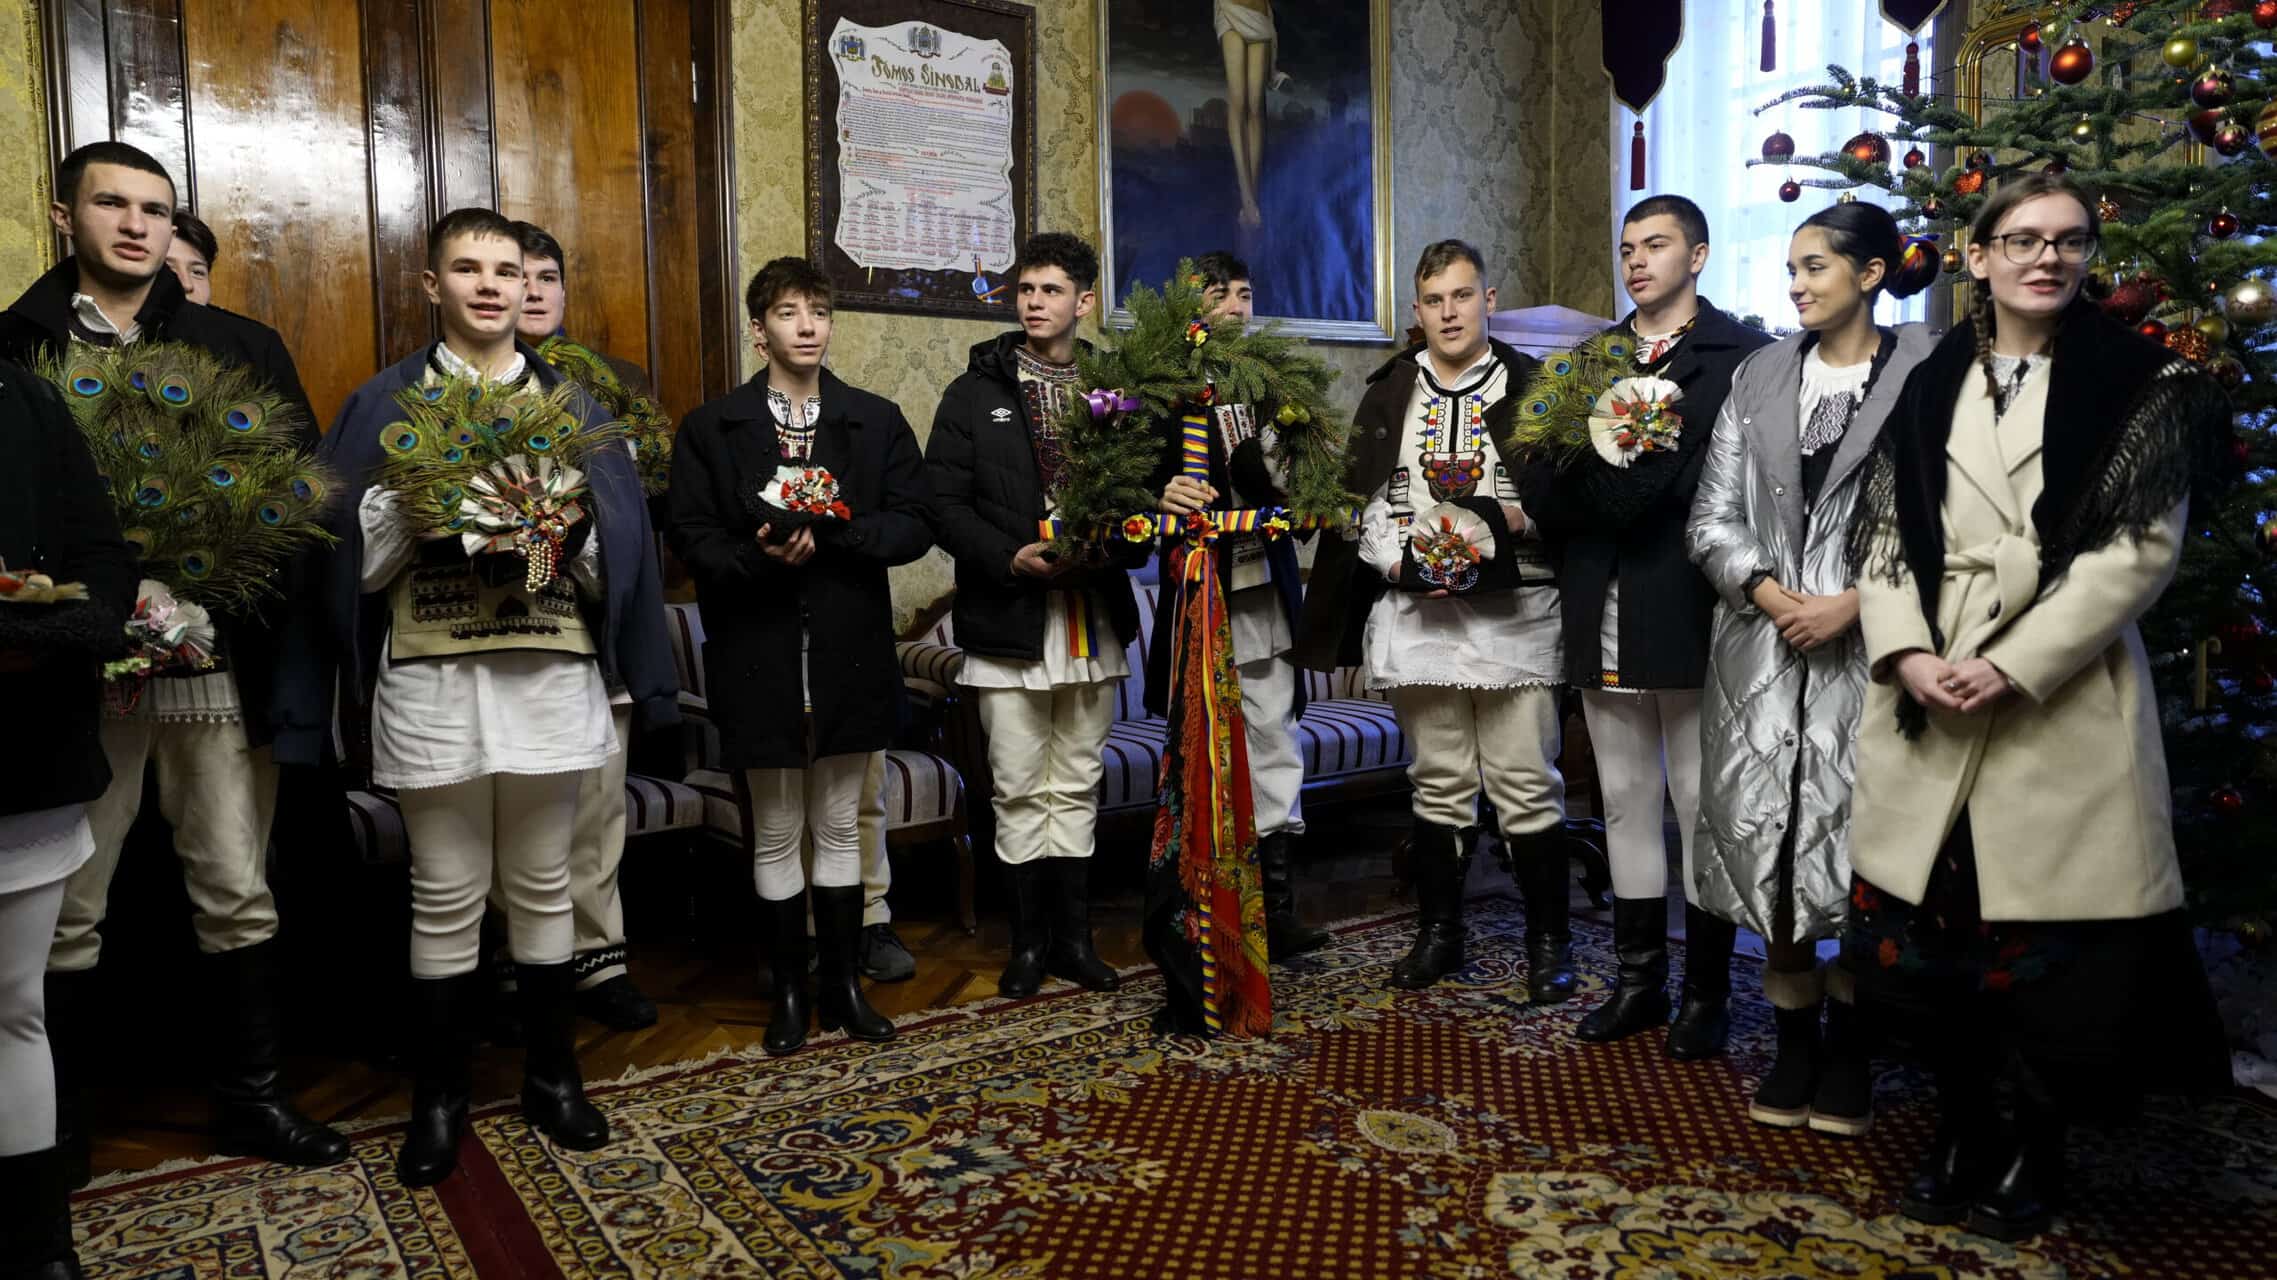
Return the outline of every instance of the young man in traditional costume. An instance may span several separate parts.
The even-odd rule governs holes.
[[[1527,903],[1530,991],[1537,1001],[1564,1000],[1572,991],[1562,779],[1555,766],[1562,736],[1556,689],[1561,679],[1560,614],[1554,575],[1517,497],[1515,460],[1504,453],[1517,400],[1537,362],[1486,333],[1494,299],[1479,251],[1460,240],[1429,245],[1417,263],[1414,313],[1426,339],[1375,373],[1354,416],[1346,485],[1369,500],[1352,535],[1326,541],[1316,561],[1298,662],[1316,671],[1359,662],[1371,688],[1388,690],[1402,730],[1414,745],[1411,861],[1422,912],[1416,942],[1390,976],[1394,987],[1425,988],[1463,965],[1462,897],[1482,784],[1512,851],[1514,875]]]
[[[763,1047],[778,1057],[804,1044],[809,1020],[805,933],[811,895],[820,963],[816,1012],[822,1027],[868,1041],[891,1040],[895,1029],[863,998],[858,974],[864,900],[861,871],[860,799],[874,754],[885,748],[902,718],[902,686],[887,569],[919,558],[931,546],[930,487],[915,436],[893,403],[847,384],[822,367],[833,327],[828,277],[806,259],[785,257],[767,263],[752,279],[745,298],[767,369],[742,388],[695,411],[683,426],[670,492],[672,545],[695,579],[704,622],[707,686],[727,768],[744,772],[754,815],[754,879],[769,921],[768,948],[775,1004]],[[803,847],[811,843],[813,870],[802,871]]]
[[[59,1140],[73,1186],[88,1179],[88,1138],[81,1105],[95,1014],[95,973],[111,881],[142,800],[144,764],[156,763],[159,798],[187,881],[215,1041],[212,1066],[214,1136],[218,1150],[310,1166],[334,1164],[349,1154],[345,1138],[299,1113],[279,1083],[281,1019],[277,996],[276,911],[266,876],[266,857],[279,780],[271,749],[273,693],[284,602],[214,616],[219,642],[212,669],[154,679],[130,711],[107,710],[100,732],[111,784],[87,809],[96,852],[70,877],[48,960],[46,1004],[58,1080]],[[191,302],[165,261],[173,234],[175,186],[162,164],[131,145],[103,141],[73,151],[59,167],[49,218],[75,249],[0,314],[0,356],[31,367],[79,347],[184,342],[254,375],[298,414],[294,445],[312,445],[316,434],[292,359],[276,331],[246,318]]]
[[[1301,798],[1304,770],[1294,726],[1304,707],[1304,684],[1290,656],[1299,622],[1302,586],[1295,541],[1257,533],[1220,535],[1217,544],[1239,682],[1270,956],[1277,960],[1325,945],[1329,934],[1298,919],[1292,878],[1291,843],[1304,829]],[[1177,517],[1205,511],[1286,506],[1283,479],[1273,458],[1276,424],[1259,421],[1251,404],[1223,403],[1212,406],[1207,479],[1164,473],[1159,509]],[[1211,323],[1240,333],[1252,317],[1253,297],[1249,267],[1229,252],[1212,252],[1196,260]],[[1166,717],[1177,592],[1166,588],[1158,594],[1154,635],[1164,639],[1149,649],[1144,693],[1149,712]],[[1163,580],[1168,583],[1170,549],[1163,551]],[[1165,450],[1170,467],[1178,465],[1178,450]]]
[[[625,924],[620,884],[627,821],[626,776],[633,734],[631,696],[620,683],[611,683],[610,698],[617,749],[605,765],[581,777],[570,864],[575,943],[572,967],[578,1008],[583,1014],[617,1030],[637,1030],[656,1023],[657,1008],[632,980],[627,967]],[[564,335],[567,300],[566,256],[559,242],[543,229],[525,221],[513,224],[523,252],[524,296],[516,330],[520,340],[622,422],[633,400],[645,400],[654,409],[645,371],[631,362],[575,344]],[[507,985],[511,985],[510,965],[505,965]]]
[[[1577,1025],[1576,1035],[1587,1041],[1612,1041],[1669,1022],[1664,793],[1675,797],[1687,893],[1691,882],[1701,767],[1699,718],[1715,592],[1687,555],[1684,534],[1717,416],[1741,360],[1771,340],[1700,299],[1696,282],[1709,257],[1708,224],[1695,204],[1679,196],[1656,196],[1639,203],[1625,217],[1620,247],[1624,283],[1636,309],[1613,330],[1633,340],[1636,372],[1674,383],[1682,426],[1674,449],[1642,455],[1621,469],[1588,452],[1562,468],[1536,463],[1524,476],[1523,502],[1558,556],[1568,670],[1583,699],[1605,813],[1614,889],[1619,982],[1612,996]],[[1667,1038],[1670,1057],[1695,1059],[1721,1054],[1728,1031],[1727,1004],[1734,925],[1687,905],[1683,1006]]]
[[[416,1035],[412,1116],[396,1172],[406,1186],[432,1186],[452,1169],[469,1099],[480,923],[494,875],[505,897],[526,1050],[522,1109],[534,1127],[567,1148],[591,1151],[608,1141],[608,1124],[584,1097],[570,1026],[574,929],[568,864],[581,774],[604,766],[617,747],[607,688],[612,678],[631,692],[637,719],[653,729],[677,721],[677,693],[647,515],[631,460],[613,439],[597,435],[608,415],[515,339],[524,257],[512,223],[488,209],[452,211],[431,229],[425,286],[444,337],[372,379],[351,396],[324,445],[347,499],[334,526],[340,540],[325,590],[330,646],[296,645],[286,701],[291,724],[316,727],[329,717],[333,684],[328,654],[339,654],[343,704],[372,698],[373,782],[397,789],[411,848]],[[546,514],[522,534],[483,498],[495,489]]]
[[[1025,243],[1014,266],[1021,328],[973,346],[969,368],[945,390],[928,444],[941,545],[956,559],[955,636],[966,657],[958,680],[972,690],[988,743],[998,857],[1006,868],[1013,950],[998,987],[1010,997],[1034,994],[1047,971],[1095,990],[1115,990],[1118,975],[1095,952],[1089,920],[1088,872],[1103,764],[1101,753],[1114,708],[1115,683],[1128,675],[1125,647],[1138,630],[1137,610],[1124,567],[1101,557],[1059,557],[1040,529],[1070,471],[1058,420],[1078,388],[1076,324],[1096,306],[1097,253],[1073,234],[1043,232]]]

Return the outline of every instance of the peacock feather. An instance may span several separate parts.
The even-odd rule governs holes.
[[[572,391],[566,383],[547,393],[531,386],[490,383],[473,377],[436,380],[403,390],[395,399],[402,416],[380,429],[383,458],[375,483],[401,496],[414,528],[462,531],[468,522],[460,507],[471,479],[486,468],[518,456],[533,464],[541,459],[578,467],[591,452],[623,439],[617,425],[586,427],[572,410]]]
[[[211,609],[240,610],[280,591],[276,578],[287,561],[310,541],[331,541],[321,524],[328,484],[306,454],[293,444],[300,410],[245,368],[228,364],[204,349],[181,343],[139,343],[111,349],[77,345],[43,364],[42,374],[59,387],[90,449],[144,576],[160,581],[179,597]]]
[[[539,355],[558,372],[582,388],[615,419],[624,439],[631,445],[644,492],[652,495],[663,493],[668,486],[675,423],[656,400],[630,387],[601,354],[557,334],[536,347]]]
[[[1619,379],[1635,375],[1633,339],[1623,332],[1596,334],[1569,351],[1552,353],[1543,361],[1520,394],[1509,441],[1516,452],[1545,457],[1560,465],[1591,448],[1588,420],[1594,402]]]

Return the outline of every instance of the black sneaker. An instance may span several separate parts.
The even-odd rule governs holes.
[[[859,965],[862,976],[878,982],[899,982],[911,978],[916,970],[914,957],[898,937],[890,923],[881,922],[864,927],[860,938]]]
[[[615,1030],[628,1031],[651,1027],[659,1020],[656,1006],[633,982],[628,975],[620,974],[575,994],[574,1000],[578,1013]]]

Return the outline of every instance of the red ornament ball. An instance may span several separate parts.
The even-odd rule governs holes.
[[[2076,39],[2057,50],[2050,61],[2049,75],[2057,82],[2066,85],[2076,85],[2087,79],[2093,68],[2093,54],[2085,42]]]
[[[2058,156],[2053,158],[2042,168],[2042,172],[2049,175],[2062,175],[2068,171],[2068,165],[2062,157]]]
[[[1943,201],[1935,196],[1931,196],[1922,201],[1921,208],[1922,215],[1932,220],[1944,218],[1946,210]]]
[[[2144,0],[2122,0],[2113,5],[2108,16],[2109,22],[2115,27],[2123,27],[2141,12],[2144,6]]]
[[[1957,175],[1953,184],[1955,193],[1964,196],[1972,196],[1982,192],[1986,182],[1986,170],[1972,167]]]
[[[2035,20],[2028,23],[2018,35],[2018,45],[2027,51],[2038,52],[2044,45],[2041,23]]]
[[[2277,0],[2260,0],[2255,5],[2252,12],[2252,20],[2258,28],[2266,30],[2277,29]]]
[[[2251,447],[2245,439],[2238,438],[2232,440],[2231,451],[2233,459],[2240,468],[2244,468],[2250,465],[2252,458]]]
[[[2177,325],[2163,335],[2164,344],[2176,354],[2194,363],[2205,364],[2213,355],[2212,343],[2203,332],[2191,325]],[[2146,325],[2157,322],[2145,321]]]
[[[1796,145],[1791,136],[1780,130],[1766,138],[1761,147],[1761,155],[1768,160],[1782,160],[1794,156]]]
[[[2189,93],[2193,103],[2202,108],[2218,108],[2228,105],[2234,96],[2234,82],[2230,72],[2220,68],[2210,68],[2203,72],[2192,82]]]
[[[2239,122],[2230,121],[2220,127],[2213,136],[2211,143],[2217,153],[2225,157],[2235,156],[2243,152],[2253,141],[2253,137]]]
[[[2225,209],[2212,216],[2208,224],[2208,234],[2217,239],[2227,239],[2237,234],[2241,228],[2241,223],[2237,216]]]
[[[2209,108],[2192,113],[2188,118],[2188,127],[2192,135],[2202,142],[2212,142],[2223,123],[2223,111],[2213,108]]]
[[[2215,808],[2225,816],[2234,817],[2241,813],[2245,806],[2245,799],[2241,791],[2232,786],[2223,786],[2211,793],[2210,799]]]
[[[2243,362],[2233,355],[2225,353],[2216,357],[2209,366],[2209,371],[2225,388],[2233,391],[2242,386],[2248,374]]]
[[[1797,182],[1791,179],[1782,183],[1778,189],[1778,196],[1781,201],[1791,203],[1799,199],[1802,192],[1802,186]]]
[[[2142,323],[2144,319],[2166,296],[2164,288],[2145,273],[2117,285],[2108,299],[2102,304],[2105,313],[2121,323],[2132,325]],[[2147,335],[2156,338],[2163,337],[2163,326],[2160,331]]]
[[[1924,167],[1926,161],[1925,153],[1917,147],[1908,150],[1903,157],[1903,163],[1908,169]],[[2276,4],[2277,0],[2272,0]]]
[[[1852,158],[1862,164],[1879,166],[1887,164],[1891,155],[1888,141],[1880,135],[1870,132],[1865,132],[1855,136],[1844,144],[1843,150]]]
[[[2137,330],[2143,337],[2156,341],[2163,341],[2169,332],[2163,323],[2154,319],[2144,319],[2138,323]]]
[[[1966,262],[1962,251],[1957,248],[1947,248],[1940,257],[1940,267],[1946,274],[1958,273]]]
[[[2207,0],[2200,15],[2201,21],[2213,21],[2233,16],[2243,10],[2243,0]]]

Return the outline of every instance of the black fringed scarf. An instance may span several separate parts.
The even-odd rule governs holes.
[[[2040,589],[2043,594],[2077,557],[2126,536],[2140,537],[2187,496],[2209,497],[2223,470],[2234,411],[2226,393],[2209,375],[2082,301],[2065,313],[2053,343],[2041,462],[2044,488],[2030,515],[2040,546]],[[1964,321],[1912,372],[1878,442],[1847,542],[1853,575],[1878,574],[1894,584],[1910,571],[1930,630],[1940,650],[1946,640],[1936,624],[1945,553],[1941,514],[1948,477],[1946,451],[1956,402],[1967,378],[1982,378],[1974,322]],[[1898,730],[1910,740],[1926,728],[1926,712],[1908,696],[1898,699]]]

